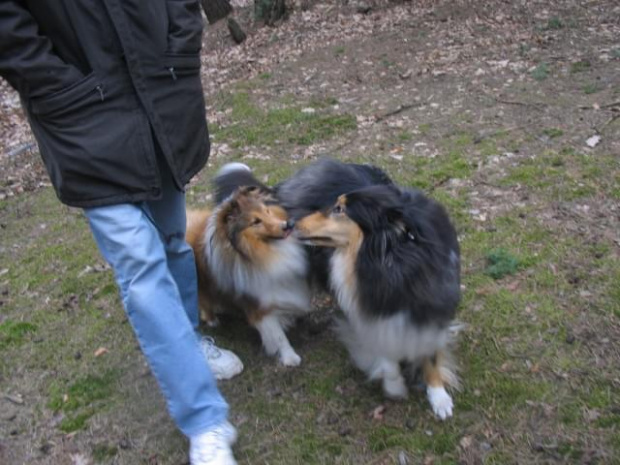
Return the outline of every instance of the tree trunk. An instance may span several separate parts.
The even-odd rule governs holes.
[[[246,34],[239,25],[233,18],[228,18],[227,23],[229,31],[232,37],[236,44],[240,44],[246,40]]]
[[[286,14],[285,0],[255,0],[255,15],[257,19],[264,21],[266,25],[272,26],[279,20],[284,18]]]
[[[201,3],[209,24],[213,24],[221,19],[225,18],[228,14],[232,12],[232,7],[229,2],[229,0],[201,0]]]

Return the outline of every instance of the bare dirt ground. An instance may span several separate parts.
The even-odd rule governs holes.
[[[238,159],[252,166],[266,182],[275,182],[320,156],[376,163],[404,185],[420,187],[449,207],[462,243],[464,296],[460,317],[466,324],[456,351],[464,390],[455,393],[455,417],[443,423],[433,418],[421,389],[415,387],[408,402],[390,402],[352,366],[329,326],[337,310],[326,297],[318,296],[317,311],[291,331],[291,341],[304,360],[300,368],[284,369],[260,352],[259,338],[239,317],[226,317],[215,334],[220,344],[234,349],[246,363],[243,375],[220,386],[231,405],[231,419],[241,433],[235,452],[241,464],[620,463],[620,448],[620,250],[620,6],[614,1],[367,1],[368,13],[352,2],[299,2],[288,20],[276,28],[261,28],[251,22],[251,10],[235,13],[249,33],[246,43],[235,47],[220,23],[205,30],[202,74],[214,147],[209,166],[191,185],[187,199],[194,205],[209,201],[208,178],[220,164]],[[120,463],[187,464],[186,441],[176,431],[137,347],[117,298],[111,275],[97,253],[80,212],[60,206],[49,186],[14,93],[0,83],[0,353],[0,463],[57,464]],[[495,276],[489,261],[498,256],[514,259],[516,265]]]

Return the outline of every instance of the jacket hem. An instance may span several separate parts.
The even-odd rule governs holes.
[[[162,197],[161,191],[157,194],[146,192],[141,193],[115,195],[102,198],[83,200],[85,199],[71,199],[58,195],[58,199],[64,204],[71,207],[82,208],[90,208],[114,205],[125,203],[134,203],[146,201],[160,200]]]

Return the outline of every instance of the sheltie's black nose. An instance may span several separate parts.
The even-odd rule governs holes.
[[[285,231],[289,231],[293,229],[295,225],[295,221],[291,219],[288,219],[283,225],[283,230]]]

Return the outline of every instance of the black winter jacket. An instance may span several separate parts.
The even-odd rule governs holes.
[[[200,74],[200,58],[202,22],[198,0],[0,0],[0,74],[19,92],[46,167],[59,199],[68,205],[86,207],[156,199],[161,196],[161,184],[156,157],[156,143],[160,146],[180,190],[204,165],[209,155],[209,144]]]

